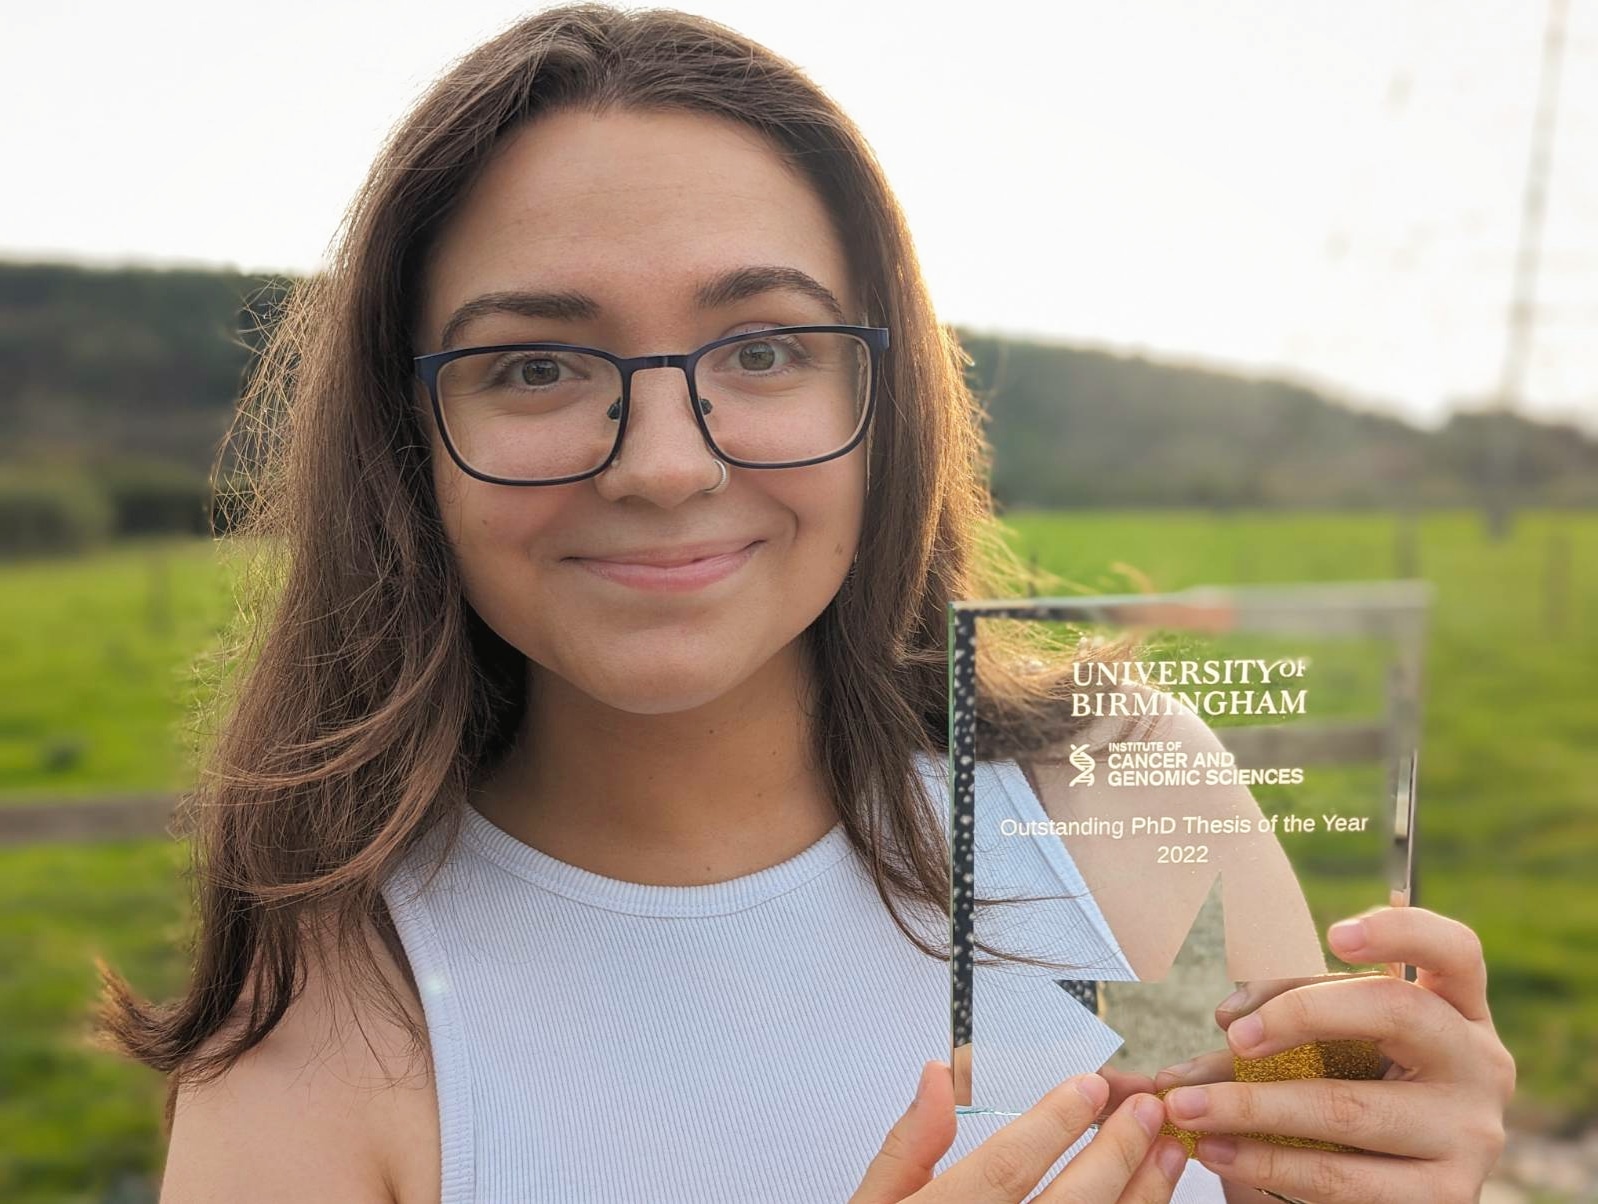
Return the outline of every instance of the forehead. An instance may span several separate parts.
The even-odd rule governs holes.
[[[758,132],[731,120],[705,114],[618,112],[602,114],[567,112],[542,116],[507,137],[447,219],[425,264],[421,338],[434,345],[454,309],[484,293],[525,289],[581,291],[600,303],[599,323],[617,333],[658,329],[663,309],[688,316],[704,281],[748,265],[791,266],[821,282],[852,310],[853,296],[845,255],[825,206],[809,183],[796,174]]]

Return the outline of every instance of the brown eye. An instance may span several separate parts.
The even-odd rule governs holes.
[[[775,351],[771,343],[767,342],[741,344],[738,351],[740,367],[750,371],[768,371],[775,365]]]
[[[547,385],[555,383],[559,380],[559,365],[552,359],[542,358],[524,360],[517,368],[517,374],[521,382],[530,385]]]

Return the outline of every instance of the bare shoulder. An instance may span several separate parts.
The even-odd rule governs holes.
[[[360,1204],[437,1204],[440,1174],[436,1100],[427,1050],[412,1050],[408,1033],[381,1009],[364,1001],[330,965],[339,963],[325,954],[307,958],[304,987],[272,1032],[214,1081],[182,1085],[177,1095],[161,1191],[162,1204],[229,1199],[242,1203],[335,1198]],[[397,988],[410,1014],[420,1023],[423,1017],[402,960],[373,926],[364,934],[386,978]]]

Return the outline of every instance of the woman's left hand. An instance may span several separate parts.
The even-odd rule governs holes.
[[[1432,1204],[1474,1204],[1504,1145],[1503,1113],[1515,1087],[1515,1063],[1495,1032],[1486,998],[1486,969],[1479,939],[1469,927],[1421,907],[1384,908],[1331,928],[1332,949],[1353,964],[1404,963],[1417,967],[1417,982],[1373,974],[1294,986],[1243,1010],[1226,1029],[1229,1051],[1203,1057],[1158,1080],[1203,1084],[1172,1090],[1166,1098],[1169,1117],[1182,1128],[1214,1134],[1265,1132],[1337,1142],[1370,1153],[1330,1152],[1232,1136],[1201,1137],[1195,1157],[1226,1181],[1320,1204],[1383,1204],[1424,1200]],[[1231,1079],[1231,1054],[1260,1058],[1313,1040],[1368,1039],[1394,1064],[1384,1081],[1314,1079],[1259,1083],[1205,1080]]]

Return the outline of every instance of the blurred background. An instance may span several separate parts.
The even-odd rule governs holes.
[[[967,343],[995,454],[994,489],[1016,547],[1078,591],[1125,592],[1213,583],[1421,577],[1436,586],[1419,786],[1428,905],[1469,922],[1485,939],[1496,1022],[1521,1065],[1512,1136],[1489,1202],[1598,1199],[1598,590],[1598,0],[1289,4],[1260,0],[997,3],[941,20],[918,4],[727,2],[678,5],[727,22],[801,65],[856,118],[902,199],[940,312]],[[233,581],[211,533],[228,530],[210,473],[276,290],[320,268],[344,209],[388,129],[448,62],[530,9],[509,3],[320,0],[249,9],[187,3],[60,3],[7,14],[0,49],[0,444],[0,1200],[153,1201],[162,1161],[159,1077],[86,1046],[98,955],[156,998],[178,990],[188,921],[183,852],[164,831],[175,798],[188,786],[215,654],[234,615]]]

